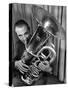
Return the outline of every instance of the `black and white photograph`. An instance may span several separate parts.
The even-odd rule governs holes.
[[[67,10],[66,6],[47,5],[33,4],[14,3],[10,3],[9,6],[9,86],[17,87],[24,86],[50,85],[57,84],[66,84],[66,8]]]

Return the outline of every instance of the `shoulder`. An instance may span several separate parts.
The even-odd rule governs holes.
[[[16,47],[16,48],[14,52],[16,52],[15,60],[16,59],[20,59],[23,52],[24,52],[25,48],[24,42],[23,44],[20,40],[18,42],[17,40]]]

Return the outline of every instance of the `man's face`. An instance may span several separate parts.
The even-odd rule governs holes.
[[[28,37],[29,35],[29,33],[26,26],[24,25],[25,26],[17,27],[15,29],[16,34],[17,33],[19,39],[24,43]]]

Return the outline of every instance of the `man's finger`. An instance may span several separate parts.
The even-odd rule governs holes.
[[[22,71],[27,72],[29,70],[23,67],[25,66],[20,65],[18,65],[19,69]]]
[[[21,73],[28,72],[20,67],[18,67],[18,68]]]
[[[21,63],[22,65],[23,66],[28,69],[29,69],[29,66],[25,65],[27,64]]]
[[[19,64],[21,67],[26,69],[27,71],[29,68],[26,64],[22,63],[19,63]]]
[[[21,70],[18,66],[18,70],[23,74],[25,73],[22,71]]]

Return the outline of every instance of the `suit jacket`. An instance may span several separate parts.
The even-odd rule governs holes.
[[[25,47],[24,43],[22,42],[18,39],[18,41],[16,43],[17,47],[16,50],[17,48],[16,52],[16,56],[13,58],[12,63],[12,75],[15,76],[19,74],[19,72],[15,67],[15,61],[21,60],[21,58],[25,50],[26,50]],[[27,45],[31,37],[31,34],[27,40]]]

